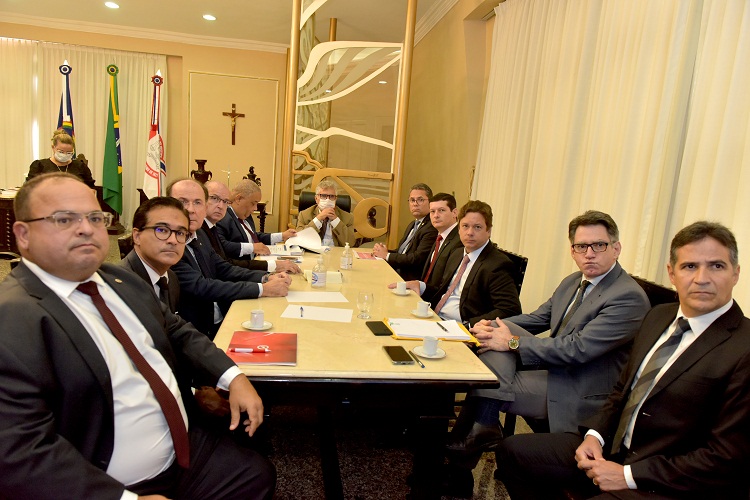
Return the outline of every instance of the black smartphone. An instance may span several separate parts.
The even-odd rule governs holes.
[[[383,348],[387,354],[390,358],[392,363],[397,365],[401,365],[414,364],[415,362],[413,358],[409,354],[402,346],[383,346]]]
[[[366,326],[371,330],[374,335],[379,336],[387,336],[392,334],[391,330],[388,327],[383,321],[367,321]]]

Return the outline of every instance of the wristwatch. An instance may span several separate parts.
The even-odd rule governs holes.
[[[510,340],[508,342],[508,347],[510,351],[517,351],[519,347],[520,343],[519,342],[519,336],[512,336]]]

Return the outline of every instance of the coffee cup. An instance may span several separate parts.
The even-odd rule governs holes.
[[[420,300],[417,304],[417,314],[420,316],[426,316],[430,313],[429,312],[430,303],[425,301]]]
[[[405,294],[407,290],[406,286],[406,282],[401,281],[396,283],[396,289],[397,293],[402,295]]]
[[[263,328],[264,324],[264,314],[263,310],[258,309],[251,311],[251,327],[254,328],[259,328],[257,329]]]
[[[423,350],[424,354],[428,356],[434,356],[437,352],[439,340],[438,338],[431,336],[425,336],[423,344]]]

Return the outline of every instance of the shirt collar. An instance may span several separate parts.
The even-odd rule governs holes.
[[[735,300],[731,299],[728,303],[718,309],[715,310],[700,316],[689,318],[685,317],[681,307],[679,307],[675,320],[681,316],[688,320],[692,331],[697,335],[699,335],[705,331],[713,322],[728,311],[732,306]]]
[[[481,247],[467,254],[465,251],[465,255],[469,255],[470,262],[475,262],[478,257],[487,245],[490,244],[490,240],[488,238],[488,241]]]
[[[604,279],[615,267],[617,265],[617,261],[615,261],[615,263],[611,266],[609,270],[603,274],[596,277],[590,279],[585,277],[585,275],[583,276],[582,277],[581,281],[585,280],[589,281],[591,285],[589,289],[590,290],[591,289]]]
[[[206,225],[210,228],[212,228],[216,225],[207,218],[205,218],[204,221]]]
[[[456,222],[444,231],[439,234],[443,237],[443,240],[445,240],[452,230],[457,226],[457,222]]]
[[[164,275],[159,275],[147,262],[142,259],[140,255],[136,251],[136,254],[143,264],[145,268],[150,279],[151,285],[155,285],[160,278],[164,277],[169,281],[168,273],[164,273]]]
[[[102,286],[105,284],[102,278],[96,273],[87,279],[79,282],[69,281],[50,274],[34,263],[27,259],[23,259],[24,263],[29,269],[33,273],[49,288],[60,297],[69,297],[79,284],[89,281],[93,281]]]

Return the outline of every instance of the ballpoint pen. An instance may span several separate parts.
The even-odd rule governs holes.
[[[300,318],[303,318],[303,315],[304,311],[302,306],[300,306]]]
[[[448,333],[448,331],[442,324],[438,322],[437,325],[440,328],[445,332]]]
[[[421,367],[421,368],[425,368],[425,366],[417,357],[413,352],[412,350],[409,350],[409,352],[412,357]]]
[[[271,352],[271,348],[263,348],[259,347],[257,348],[230,348],[229,350],[230,352],[241,353],[251,353],[258,352],[267,353]]]

